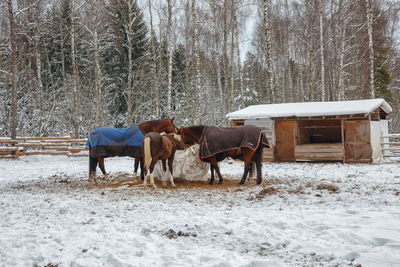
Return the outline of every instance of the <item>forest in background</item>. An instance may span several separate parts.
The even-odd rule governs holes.
[[[390,125],[392,132],[400,132],[400,24],[400,1],[389,0],[140,0],[0,0],[0,126],[3,135],[14,137],[18,135],[41,136],[67,135],[71,132],[74,137],[86,137],[91,130],[99,126],[125,127],[148,120],[175,116],[177,125],[201,124],[223,126],[227,125],[225,114],[253,104],[346,100],[384,97],[394,109]]]

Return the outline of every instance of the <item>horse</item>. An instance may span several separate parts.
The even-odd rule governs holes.
[[[175,187],[173,179],[173,164],[175,153],[177,149],[184,149],[183,141],[181,136],[174,133],[162,135],[155,132],[151,132],[146,134],[143,140],[142,144],[142,148],[145,166],[144,171],[145,178],[144,179],[143,185],[147,187],[147,171],[151,172],[150,173],[150,181],[151,185],[155,188],[153,173],[155,164],[161,159],[163,167],[163,171],[162,180],[163,186],[166,186],[166,176],[170,175],[170,181],[172,186]],[[168,169],[166,172],[166,162],[168,159]]]
[[[219,184],[221,184],[223,180],[218,164],[221,161],[228,157],[244,161],[244,172],[239,184],[241,185],[245,183],[249,171],[251,172],[252,166],[252,162],[255,162],[257,170],[257,185],[262,182],[261,172],[262,162],[261,164],[263,147],[268,147],[270,146],[260,127],[248,125],[224,128],[222,127],[206,126],[201,125],[195,126],[178,128],[178,134],[180,134],[185,142],[194,142],[200,144],[200,151],[199,156],[202,161],[210,163],[211,178],[209,184],[212,185],[214,181],[214,172],[215,170],[219,178]]]
[[[145,134],[152,132],[157,132],[176,133],[176,128],[174,124],[174,118],[167,118],[169,119],[147,121],[137,125],[124,129],[105,127],[95,128],[89,137],[86,145],[89,147],[89,181],[93,179],[96,185],[98,183],[96,173],[97,164],[99,166],[105,178],[109,184],[113,184],[105,170],[104,158],[116,156],[127,156],[134,157],[138,163],[142,157],[141,144]],[[97,146],[93,146],[93,142],[102,142],[104,141],[109,141],[110,143],[106,145]],[[111,133],[111,136],[103,136],[106,132]],[[137,167],[134,174],[134,180],[137,176]],[[136,135],[130,135],[130,133],[135,133]],[[141,166],[141,171],[143,174],[143,169]]]

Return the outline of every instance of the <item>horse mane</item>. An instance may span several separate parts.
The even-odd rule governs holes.
[[[157,124],[161,121],[165,121],[169,119],[160,119],[158,120],[152,120],[143,122],[138,125],[147,124],[151,126],[159,125]]]

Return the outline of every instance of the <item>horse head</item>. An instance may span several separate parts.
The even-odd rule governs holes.
[[[174,123],[174,119],[176,118],[172,117],[173,118],[168,117],[167,121],[166,119],[166,124],[164,126],[164,131],[167,133],[177,133],[177,128]]]
[[[192,126],[190,127],[185,127],[177,128],[177,134],[181,135],[184,142],[187,143],[193,142],[194,143],[199,143],[200,139],[201,138],[204,126]]]

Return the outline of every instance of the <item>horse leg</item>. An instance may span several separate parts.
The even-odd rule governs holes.
[[[98,184],[97,178],[96,175],[96,170],[98,163],[97,159],[89,156],[89,182],[93,179],[96,185]]]
[[[173,179],[173,164],[174,156],[173,156],[169,158],[168,161],[168,174],[169,172],[171,186],[175,187],[176,186]]]
[[[144,168],[145,170],[144,164],[144,160],[143,158],[139,158],[140,165],[141,171],[141,180],[144,180]]]
[[[166,182],[167,178],[166,175],[167,170],[166,169],[166,160],[162,160],[162,183],[164,187],[166,186]]]
[[[244,169],[244,173],[240,182],[239,183],[240,185],[244,184],[245,181],[248,174],[250,167],[251,169],[250,161],[253,155],[254,154],[252,150],[243,149],[243,153]]]
[[[219,177],[219,181],[218,184],[221,184],[223,181],[222,175],[221,175],[218,164],[217,160],[215,156],[212,156],[210,160],[210,162],[213,166],[213,167],[217,173],[218,177]],[[209,184],[212,185],[214,181],[213,176],[212,179]]]
[[[210,168],[211,178],[209,183],[211,186],[214,181],[214,169],[213,164],[210,163]]]
[[[262,150],[262,146],[260,145],[256,152],[256,158],[257,176],[257,184],[261,184],[262,180]]]
[[[156,187],[156,186],[154,182],[154,177],[153,175],[154,167],[158,160],[158,156],[157,158],[152,158],[152,161],[150,167],[150,183],[155,189]]]
[[[98,158],[99,164],[99,166],[103,174],[109,185],[113,184],[105,170],[104,159],[104,157],[100,157]]]
[[[139,158],[134,158],[134,171],[133,178],[134,182],[136,180],[138,176],[137,175],[137,171],[139,166],[139,162],[140,162]],[[142,169],[141,170],[142,172]]]

